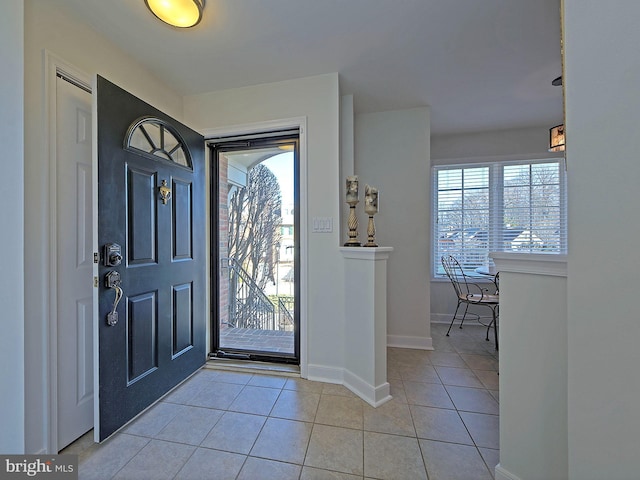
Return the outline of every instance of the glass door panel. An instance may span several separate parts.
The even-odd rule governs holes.
[[[213,329],[216,356],[293,362],[298,363],[298,347],[297,226],[297,137],[286,139],[265,139],[245,143],[241,146],[220,144],[214,150],[218,171],[218,224],[217,228],[219,271],[217,282],[218,319]]]

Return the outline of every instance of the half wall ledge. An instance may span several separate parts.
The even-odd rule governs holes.
[[[391,399],[389,383],[387,381],[387,261],[393,247],[341,247],[340,250],[345,260],[345,332],[344,336],[345,360],[344,385],[372,406],[377,407]]]
[[[498,271],[502,272],[534,274],[567,277],[567,255],[563,254],[541,253],[492,252],[488,256],[493,259]]]

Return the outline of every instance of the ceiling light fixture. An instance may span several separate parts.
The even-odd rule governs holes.
[[[186,28],[195,26],[201,21],[204,8],[205,0],[144,0],[150,11],[160,20],[170,25],[181,28]]]

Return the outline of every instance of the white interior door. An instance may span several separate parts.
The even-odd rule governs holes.
[[[61,78],[57,78],[56,89],[56,113],[57,203],[56,208],[57,230],[57,358],[58,450],[63,448],[93,427],[94,388],[93,379],[93,331],[92,266],[93,262],[92,239],[92,165],[91,136],[91,94]]]

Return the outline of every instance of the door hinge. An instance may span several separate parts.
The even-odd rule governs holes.
[[[99,254],[98,252],[94,252],[94,264],[98,264],[99,262]]]
[[[93,286],[97,288],[99,285],[99,281],[98,276],[94,276],[93,282]]]

